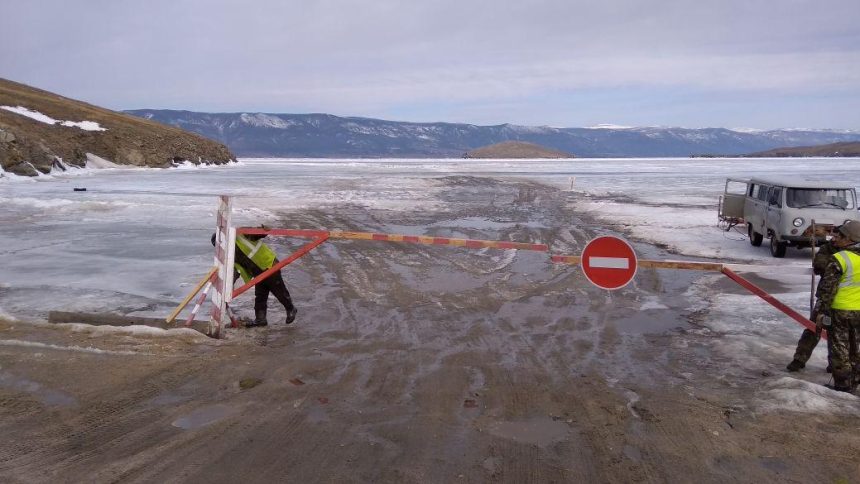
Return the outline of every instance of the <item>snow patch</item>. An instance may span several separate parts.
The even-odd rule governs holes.
[[[106,131],[106,128],[102,128],[98,122],[90,121],[82,121],[78,122],[70,121],[63,121],[59,123],[63,126],[72,127],[77,127],[83,130],[88,131]]]
[[[9,106],[3,105],[0,109],[15,113],[45,124],[53,125],[57,124],[68,127],[75,127],[87,131],[108,131],[100,126],[98,122],[90,121],[67,121],[57,120],[40,112],[21,106]]]
[[[70,346],[64,346],[37,342],[18,340],[0,340],[0,346],[15,346],[48,349],[63,351],[79,352],[97,354],[124,355],[148,355],[144,353],[122,350],[104,350],[92,347]]]
[[[249,125],[257,127],[264,127],[282,129],[288,128],[296,124],[295,122],[286,120],[276,116],[260,113],[254,114],[244,113],[240,115],[241,121]]]
[[[131,336],[185,338],[199,339],[207,341],[216,341],[197,331],[189,328],[177,328],[165,329],[143,325],[118,326],[104,325],[100,325],[96,326],[92,325],[75,323],[64,324],[73,332],[83,332],[88,333],[94,336],[102,336],[110,334],[122,334]]]
[[[767,382],[757,396],[757,407],[763,411],[787,410],[806,413],[855,415],[860,414],[860,398],[848,393],[835,391],[826,387],[790,377],[782,377],[776,380]]]
[[[16,322],[19,320],[13,316],[5,311],[4,311],[2,307],[0,307],[0,318],[9,322]],[[8,287],[8,284],[0,284],[0,288]]]
[[[613,129],[620,130],[633,129],[636,127],[629,126],[610,124],[598,124],[596,125],[584,127],[584,129]]]
[[[86,153],[86,162],[85,167],[91,169],[110,169],[123,168],[122,166],[91,153]]]

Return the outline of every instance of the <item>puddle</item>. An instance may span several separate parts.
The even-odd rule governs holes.
[[[186,430],[202,427],[217,421],[235,412],[235,409],[227,406],[218,404],[199,408],[186,415],[178,418],[171,425]]]
[[[157,406],[170,405],[176,404],[188,400],[188,397],[184,397],[176,394],[170,393],[163,393],[149,400],[148,404]]]
[[[642,456],[641,451],[637,448],[633,446],[629,445],[625,445],[623,449],[624,455],[629,459],[636,462],[640,462],[642,460]]]
[[[52,406],[60,406],[65,407],[77,405],[77,400],[72,396],[63,392],[48,388],[37,382],[5,372],[0,372],[0,388],[4,388],[16,391],[25,392],[32,395],[45,405]]]
[[[686,321],[679,319],[679,315],[676,311],[660,309],[647,309],[636,312],[630,316],[611,318],[610,319],[620,333],[636,334],[661,333],[678,327],[682,327],[687,325]]]
[[[310,406],[307,412],[307,421],[310,423],[318,423],[331,421],[325,408],[318,405],[313,405],[315,406]]]
[[[519,443],[538,445],[542,447],[558,441],[566,439],[570,433],[570,429],[566,423],[546,418],[548,419],[535,419],[527,421],[499,422],[490,425],[489,432],[493,436],[509,439]]]

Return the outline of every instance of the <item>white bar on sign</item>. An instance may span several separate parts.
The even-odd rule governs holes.
[[[589,257],[589,266],[593,268],[627,269],[629,268],[629,259],[625,258],[605,257]]]

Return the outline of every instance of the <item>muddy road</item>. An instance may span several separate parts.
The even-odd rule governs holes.
[[[5,482],[483,482],[846,482],[860,480],[860,421],[855,417],[760,410],[762,381],[783,367],[749,367],[713,349],[725,335],[702,327],[712,311],[706,295],[713,291],[742,291],[702,273],[641,269],[632,284],[611,294],[591,286],[578,268],[552,264],[544,253],[343,240],[326,243],[283,271],[299,310],[296,323],[285,327],[283,311],[271,297],[268,328],[228,330],[225,340],[214,341],[187,330],[166,333],[25,322],[0,322],[0,478]],[[547,243],[555,254],[578,254],[589,238],[609,232],[575,211],[576,194],[525,181],[476,177],[445,177],[430,180],[434,209],[388,211],[348,205],[283,215],[282,226]],[[641,258],[671,258],[662,249],[633,241]],[[281,255],[299,246],[301,241],[284,239],[270,243]],[[252,315],[252,297],[245,296],[235,303],[245,317]]]

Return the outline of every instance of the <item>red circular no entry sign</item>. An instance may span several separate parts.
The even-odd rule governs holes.
[[[633,279],[637,269],[637,257],[629,243],[620,238],[612,236],[601,236],[590,241],[583,250],[580,263],[587,279],[596,286],[609,290],[621,289]]]

